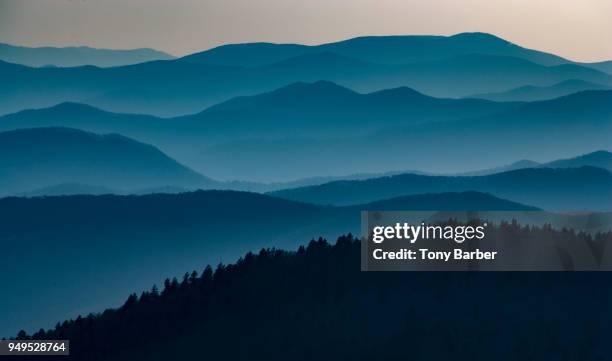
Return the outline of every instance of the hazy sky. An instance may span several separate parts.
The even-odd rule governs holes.
[[[612,0],[266,0],[0,0],[0,42],[32,46],[58,46],[81,45],[110,48],[152,47],[178,55],[199,51],[225,43],[261,41],[314,44],[338,40],[361,35],[428,34],[448,35],[468,31],[489,32],[526,47],[547,51],[578,61],[612,60]]]

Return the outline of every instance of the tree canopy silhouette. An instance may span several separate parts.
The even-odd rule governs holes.
[[[352,360],[410,359],[427,360],[449,359],[484,360],[493,357],[498,360],[534,359],[585,360],[603,360],[610,350],[611,319],[609,276],[606,272],[596,273],[476,273],[360,272],[360,243],[351,234],[339,238],[333,246],[323,239],[314,240],[294,252],[263,248],[258,254],[248,253],[234,264],[205,267],[202,271],[185,273],[182,280],[166,279],[160,293],[156,286],[138,296],[132,293],[121,307],[60,323],[52,330],[42,330],[30,336],[20,331],[18,339],[70,339],[71,360],[185,360],[189,359],[264,360]],[[559,237],[598,244],[612,241],[612,232],[592,235],[547,227],[522,227],[515,223],[505,223],[500,226],[520,237]]]

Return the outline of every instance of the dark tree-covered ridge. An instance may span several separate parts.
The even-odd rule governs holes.
[[[258,254],[248,253],[236,263],[186,273],[182,279],[166,280],[161,290],[155,286],[148,292],[130,295],[122,307],[60,323],[52,330],[39,332],[29,336],[22,332],[18,338],[51,339],[70,339],[72,360],[189,360],[193,359],[258,360],[358,360],[404,359],[427,360],[451,359],[468,360],[533,360],[548,359],[571,360],[604,360],[611,350],[608,342],[612,317],[610,312],[611,278],[608,273],[546,273],[473,273],[359,272],[360,242],[349,234],[338,239],[334,246],[323,239],[315,240],[295,252],[263,248]],[[591,235],[546,227],[522,227],[515,223],[502,223],[499,230],[521,237],[549,237],[598,244],[612,241],[612,232]]]

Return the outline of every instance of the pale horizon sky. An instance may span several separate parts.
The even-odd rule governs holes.
[[[153,48],[179,56],[208,49],[222,44],[261,41],[280,43],[318,44],[369,35],[451,35],[463,32],[488,32],[525,47],[553,53],[575,61],[593,62],[612,59],[612,22],[608,20],[612,13],[612,0],[347,0],[0,0],[0,42],[26,46],[87,46],[116,49]]]

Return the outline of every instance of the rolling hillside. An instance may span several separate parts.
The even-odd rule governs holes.
[[[464,272],[359,272],[360,244],[353,236],[341,236],[334,246],[323,239],[311,241],[295,252],[272,249],[246,254],[237,262],[214,268],[201,263],[196,269],[184,268],[185,275],[143,292],[124,294],[122,307],[62,322],[52,329],[28,334],[35,339],[70,339],[70,358],[76,360],[106,359],[187,360],[205,356],[212,359],[284,361],[321,359],[382,360],[444,360],[457,358],[458,348],[473,361],[490,360],[488,355],[500,353],[498,360],[565,358],[596,360],[611,352],[609,327],[591,328],[611,320],[605,300],[610,292],[599,286],[610,282],[610,272],[473,272],[468,275]],[[509,231],[522,238],[545,235],[554,239],[567,239],[579,244],[591,241],[584,234],[508,226]],[[612,234],[608,233],[597,237],[608,245],[612,239]]]
[[[33,128],[0,133],[0,186],[3,195],[27,192],[37,188],[69,182],[95,185],[121,190],[129,190],[170,185],[194,187],[212,187],[215,182],[181,165],[154,147],[116,134],[100,135],[69,128]]]

